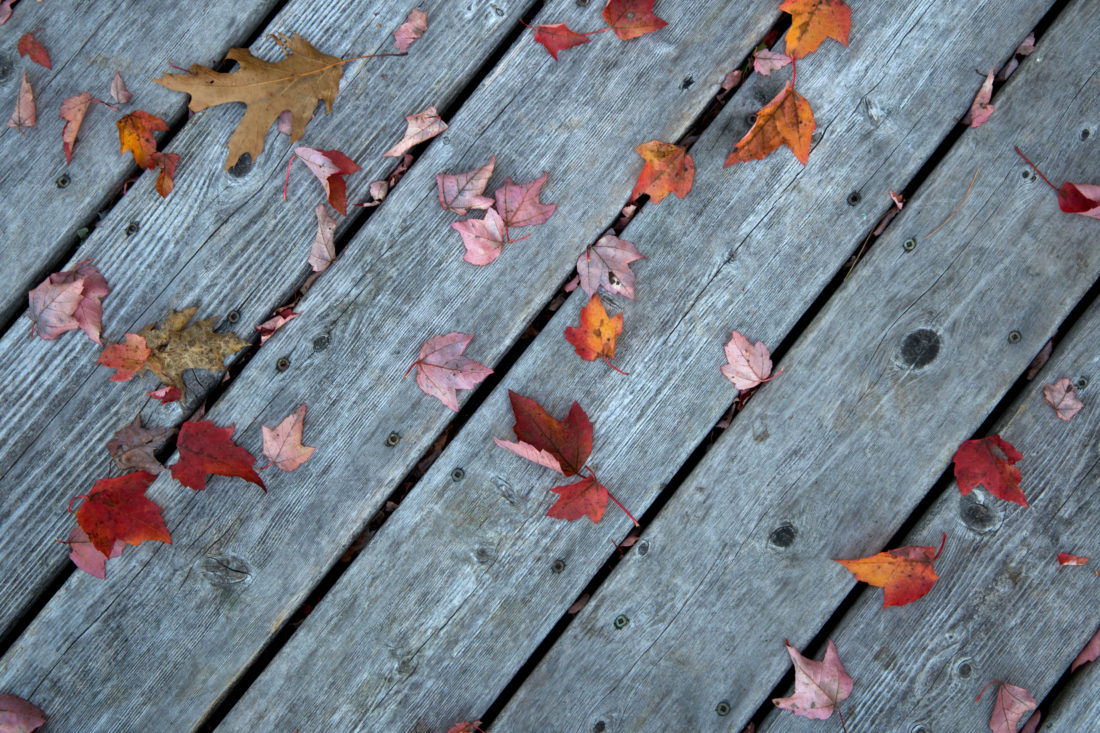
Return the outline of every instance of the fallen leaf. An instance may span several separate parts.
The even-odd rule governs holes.
[[[592,34],[584,34],[573,31],[564,24],[555,24],[551,25],[539,25],[535,27],[534,40],[543,45],[555,60],[558,60],[558,52],[581,45],[591,42],[587,36]]]
[[[590,297],[596,294],[599,287],[603,287],[608,292],[620,294],[634,300],[634,290],[635,276],[629,267],[630,263],[644,258],[637,249],[634,244],[609,233],[604,235],[594,244],[588,246],[578,259],[577,266],[579,285]]]
[[[658,30],[668,24],[653,13],[654,0],[608,0],[602,14],[603,18],[620,39],[627,40]]]
[[[427,22],[427,13],[418,9],[413,9],[409,14],[405,23],[402,24],[394,34],[395,46],[399,52],[406,52],[411,44],[425,33],[428,27]]]
[[[1038,727],[1041,720],[1041,711],[1036,710],[1028,719],[1024,727],[1020,729],[1020,733],[1037,733]]]
[[[1074,660],[1071,665],[1071,673],[1084,664],[1094,661],[1100,656],[1100,627],[1082,649]]]
[[[318,204],[315,208],[315,212],[318,222],[318,228],[311,246],[311,252],[307,260],[314,272],[321,272],[327,269],[336,258],[334,240],[334,234],[337,223],[328,213],[324,204]]]
[[[97,364],[116,369],[116,373],[109,378],[110,381],[128,381],[138,371],[144,368],[147,360],[152,352],[146,345],[144,337],[128,332],[123,343],[107,345],[97,360]]]
[[[719,99],[723,99],[729,92],[741,83],[743,73],[741,69],[737,69],[730,72],[723,78],[718,96]]]
[[[623,314],[619,313],[613,319],[609,317],[598,295],[593,295],[586,306],[581,310],[579,327],[566,327],[564,336],[574,347],[576,352],[583,360],[590,361],[601,358],[616,371],[620,371],[610,361],[614,356],[616,341],[622,330]]]
[[[344,60],[322,53],[299,35],[287,36],[277,34],[272,37],[286,53],[285,59],[273,63],[256,58],[247,48],[233,48],[226,55],[226,59],[237,63],[240,67],[230,73],[221,73],[194,63],[185,74],[168,74],[153,80],[171,90],[191,94],[190,111],[195,112],[229,102],[243,102],[248,108],[228,141],[229,153],[224,168],[231,168],[243,154],[248,153],[255,162],[264,148],[264,136],[272,124],[285,110],[291,114],[290,143],[301,138],[319,100],[326,101],[326,113],[331,113],[332,105],[338,93]]]
[[[994,75],[994,70],[991,68],[962,122],[972,128],[980,127],[991,115],[995,109],[993,105],[989,104],[991,98]]]
[[[48,279],[32,290],[28,294],[32,324],[32,334],[36,331],[40,338],[51,341],[66,332],[80,327],[74,314],[81,301],[84,285],[82,280],[74,280],[60,284]]]
[[[724,167],[745,161],[762,159],[782,145],[787,145],[803,165],[807,163],[812,140],[812,134],[816,127],[811,108],[807,100],[795,92],[792,84],[788,83],[774,99],[758,112],[753,126],[737,144],[724,163]]]
[[[148,396],[157,399],[163,404],[181,400],[182,395],[176,387],[172,386],[164,386],[159,389],[145,393]]]
[[[594,523],[598,523],[603,516],[608,499],[608,493],[606,487],[599,483],[593,474],[571,484],[554,487],[550,491],[559,494],[559,499],[548,509],[547,516],[572,522],[586,515]]]
[[[43,45],[38,41],[34,34],[43,29],[39,28],[20,37],[17,43],[17,49],[20,56],[28,56],[34,62],[48,69],[52,69],[52,65],[47,51]]]
[[[78,95],[65,99],[62,103],[60,110],[59,117],[66,121],[63,131],[63,145],[67,163],[71,163],[72,152],[76,137],[88,109],[93,99],[89,93],[84,92]]]
[[[1052,353],[1053,345],[1053,341],[1051,338],[1044,346],[1032,361],[1029,366],[1026,373],[1026,380],[1032,381],[1049,359]]]
[[[1022,475],[1019,469],[1013,465],[1024,457],[1010,444],[997,435],[965,441],[956,452],[953,459],[955,465],[954,473],[962,495],[967,495],[980,484],[996,497],[1028,507],[1027,501],[1019,485]]]
[[[231,333],[215,333],[211,325],[219,319],[213,317],[187,325],[197,311],[197,305],[180,311],[173,311],[160,325],[150,324],[137,334],[145,339],[146,345],[151,351],[145,365],[163,384],[175,387],[183,396],[187,395],[182,372],[193,369],[224,371],[224,360],[250,344]]]
[[[938,578],[933,565],[934,560],[938,558],[947,539],[945,533],[938,552],[933,546],[907,546],[856,560],[834,560],[853,573],[856,579],[874,586],[884,588],[884,607],[905,605],[922,597],[930,591]]]
[[[125,542],[135,546],[146,540],[156,540],[171,544],[171,539],[158,506],[145,497],[145,491],[157,476],[143,470],[116,477],[97,480],[88,494],[77,497],[85,499],[75,513],[77,521],[95,548],[103,555],[110,556],[117,541]]]
[[[15,108],[8,122],[6,127],[20,129],[21,134],[25,127],[32,127],[36,125],[36,106],[33,91],[27,79],[26,73],[24,70]]]
[[[361,170],[359,166],[342,152],[335,150],[321,150],[301,146],[294,148],[294,155],[302,160],[322,184],[329,204],[342,215],[346,215],[347,200],[345,175]]]
[[[440,134],[448,128],[447,124],[443,122],[434,106],[429,106],[422,112],[404,117],[407,123],[407,129],[403,139],[385,152],[382,157],[400,157],[413,147]]]
[[[458,412],[457,389],[472,389],[492,373],[491,369],[462,355],[475,335],[454,332],[429,338],[421,347],[418,358],[405,373],[417,367],[416,382],[423,392],[438,399],[452,411]]]
[[[486,165],[468,172],[456,174],[437,174],[436,180],[439,200],[443,209],[465,217],[469,209],[487,210],[493,206],[495,200],[483,195],[490,179],[495,165],[495,154]]]
[[[0,25],[2,25],[8,21],[13,11],[12,6],[19,0],[3,0],[0,3]]]
[[[556,204],[545,204],[540,201],[541,189],[549,175],[544,171],[542,176],[524,185],[516,184],[509,176],[502,186],[494,191],[495,207],[507,228],[538,225],[544,223],[555,212]]]
[[[260,344],[262,345],[274,335],[274,333],[288,322],[300,314],[294,313],[291,306],[287,306],[277,311],[266,321],[254,327],[260,334]]]
[[[78,526],[73,529],[65,543],[70,546],[70,559],[78,568],[91,575],[100,579],[105,579],[107,560],[121,556],[126,543],[116,540],[113,545],[109,556],[102,553],[94,547],[84,530]],[[4,731],[4,708],[0,701],[0,731]]]
[[[140,412],[130,424],[115,433],[114,437],[107,444],[107,450],[117,467],[122,470],[133,469],[155,474],[164,470],[164,466],[156,459],[154,452],[162,447],[168,436],[175,432],[174,428],[161,427],[145,428],[142,424]]]
[[[585,607],[590,599],[590,593],[584,593],[565,611],[569,615],[574,615]]]
[[[209,421],[191,421],[181,424],[177,441],[178,461],[170,467],[172,476],[183,485],[195,490],[205,490],[207,474],[238,477],[257,485],[266,492],[264,483],[253,467],[255,459],[247,450],[233,442],[232,438],[235,426],[220,427]]]
[[[755,387],[771,378],[772,363],[769,350],[760,340],[753,345],[741,334],[734,329],[731,339],[724,347],[728,364],[721,366],[721,372],[739,390],[747,390]]]
[[[1061,378],[1055,382],[1044,386],[1043,391],[1044,399],[1054,410],[1059,419],[1069,422],[1084,405],[1077,396],[1075,386],[1069,378]]]
[[[480,727],[481,721],[477,720],[475,721],[467,721],[456,723],[455,725],[448,729],[447,733],[483,733]]]
[[[50,275],[47,281],[56,285],[64,285],[74,282],[82,282],[81,297],[72,313],[73,318],[90,339],[99,344],[102,324],[102,299],[109,294],[109,287],[105,279],[95,266],[86,261],[77,266],[74,270]]]
[[[975,702],[979,701],[985,690],[993,683],[1000,686],[996,697],[992,714],[989,723],[990,730],[994,733],[1016,733],[1023,717],[1037,707],[1037,703],[1026,689],[999,681],[993,681],[986,685],[978,695]]]
[[[799,59],[816,50],[826,38],[832,38],[847,46],[849,42],[849,37],[851,22],[851,11],[848,5],[841,0],[784,0],[779,9],[790,14],[792,18],[792,24],[786,35],[786,52],[795,59]]]
[[[110,86],[110,93],[113,100],[118,104],[124,104],[128,103],[132,100],[133,96],[128,90],[121,76],[120,72],[116,72]]]
[[[694,163],[686,148],[674,144],[653,140],[637,146],[636,151],[644,159],[645,163],[630,197],[633,201],[643,194],[648,194],[654,204],[660,203],[668,193],[673,193],[683,199],[691,189],[694,175]]]
[[[782,53],[774,52],[764,49],[754,53],[753,68],[756,73],[760,73],[764,76],[770,76],[771,72],[782,68],[791,63],[793,59],[786,54]]]
[[[173,180],[176,167],[179,161],[179,154],[155,152],[152,156],[152,168],[160,167],[160,170],[155,187],[158,193],[162,198],[167,196],[172,190],[174,186]]]
[[[161,153],[156,150],[156,141],[153,135],[154,131],[165,131],[169,129],[165,121],[142,110],[137,110],[120,118],[117,122],[120,144],[120,155],[130,150],[139,167],[146,170],[154,170],[160,166],[161,170],[156,186],[159,194],[164,198],[172,189],[174,172],[179,159],[178,154],[169,154]]]
[[[1082,557],[1063,552],[1057,555],[1057,560],[1060,566],[1065,566],[1069,565],[1074,566],[1079,566],[1087,564],[1090,559],[1089,557]]]
[[[1035,170],[1045,183],[1057,192],[1060,209],[1067,213],[1076,213],[1095,218],[1100,219],[1100,186],[1092,184],[1074,184],[1066,181],[1061,187],[1057,187],[1016,147],[1017,154],[1031,167]]]
[[[305,402],[273,429],[262,425],[263,447],[263,455],[281,470],[292,471],[298,468],[311,457],[315,448],[302,445],[302,431],[307,408]]]
[[[533,400],[509,390],[509,397],[515,418],[514,431],[521,445],[525,444],[537,451],[544,451],[557,461],[557,469],[566,476],[577,475],[590,455],[592,444],[592,424],[579,404],[574,401],[565,420],[561,421],[555,419]],[[493,438],[497,445],[531,460],[529,456],[517,450],[515,444]]]
[[[795,676],[795,693],[791,696],[771,700],[777,707],[791,711],[797,716],[820,720],[828,719],[836,709],[839,715],[838,703],[850,697],[853,687],[853,682],[840,661],[836,647],[832,640],[828,641],[823,660],[817,661],[806,658],[785,640],[785,646],[794,666]]]
[[[466,251],[463,259],[472,265],[484,266],[494,261],[501,254],[504,244],[513,243],[509,239],[504,221],[495,209],[489,209],[483,219],[468,219],[450,224],[461,235]]]
[[[47,718],[43,711],[26,700],[10,694],[0,694],[0,729],[6,733],[30,733],[45,724]],[[16,0],[7,0],[0,8],[0,24],[4,23],[11,14],[10,4]]]

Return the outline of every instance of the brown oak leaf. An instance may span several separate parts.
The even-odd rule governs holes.
[[[218,319],[214,317],[187,325],[197,311],[197,305],[171,313],[160,325],[150,324],[137,334],[145,339],[146,347],[151,351],[144,366],[166,385],[176,387],[183,397],[187,395],[182,372],[193,369],[220,371],[224,370],[224,360],[250,344],[233,334],[214,332],[212,326]]]

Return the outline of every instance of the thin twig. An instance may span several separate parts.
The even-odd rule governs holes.
[[[976,180],[977,175],[980,171],[980,166],[975,172],[971,182],[963,198],[955,208],[944,221],[931,232],[923,237],[922,241],[927,239],[937,232],[946,225],[957,212],[965,202]]]

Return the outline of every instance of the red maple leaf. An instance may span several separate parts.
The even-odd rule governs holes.
[[[195,490],[204,490],[206,486],[206,474],[235,476],[260,486],[266,493],[266,488],[262,480],[253,468],[256,459],[244,448],[233,443],[232,438],[235,426],[220,427],[209,421],[188,421],[180,427],[177,445],[179,460],[170,467],[172,476],[182,484]]]
[[[566,24],[561,23],[550,25],[539,25],[535,27],[534,40],[544,46],[556,61],[558,57],[558,52],[580,45],[587,44],[591,40],[586,36],[601,32],[606,29],[584,33],[578,33],[568,28]]]
[[[587,516],[592,522],[597,523],[601,520],[609,497],[606,487],[599,483],[594,473],[574,483],[555,487],[549,490],[560,495],[559,499],[550,508],[546,515],[551,517],[571,521]]]
[[[1063,212],[1080,214],[1094,218],[1100,219],[1100,185],[1090,184],[1077,184],[1066,182],[1060,187],[1055,187],[1037,167],[1016,147],[1016,151],[1036,172],[1051,188],[1057,190],[1059,206]]]
[[[304,402],[273,429],[262,425],[263,445],[263,453],[274,465],[285,471],[294,471],[311,457],[316,448],[302,445],[302,433],[307,406]]]
[[[967,495],[980,484],[996,497],[1028,507],[1025,496],[1019,486],[1022,475],[1019,469],[1013,465],[1024,457],[1010,444],[998,435],[965,441],[953,456],[955,477],[962,495]]]
[[[158,506],[145,497],[145,491],[155,479],[156,475],[143,471],[137,471],[113,478],[99,479],[87,494],[76,497],[85,499],[76,511],[76,520],[95,548],[103,555],[110,556],[116,542],[121,541],[135,546],[146,540],[157,540],[171,544],[171,539]]]
[[[636,151],[644,159],[645,163],[630,197],[632,201],[644,194],[648,194],[654,204],[659,203],[670,192],[683,199],[691,189],[694,175],[694,164],[685,147],[656,140],[652,140],[636,147]]]
[[[97,363],[106,367],[117,369],[116,373],[110,377],[110,381],[128,381],[138,371],[145,367],[146,361],[152,352],[146,345],[145,338],[137,334],[127,333],[125,337],[125,342],[118,344],[109,344],[99,356]]]
[[[288,163],[287,170],[287,183],[289,179],[290,168],[295,158],[301,159],[322,184],[329,204],[342,215],[346,215],[347,201],[345,175],[359,171],[360,167],[343,153],[337,150],[322,150],[299,146],[294,149],[294,155]],[[284,200],[286,200],[286,186],[284,186]]]
[[[483,194],[487,186],[495,166],[495,154],[486,165],[468,172],[456,174],[437,174],[437,185],[439,201],[443,209],[464,216],[472,209],[487,210],[493,206],[495,200]]]
[[[492,369],[462,355],[475,335],[453,332],[431,338],[422,345],[418,358],[406,372],[406,377],[413,368],[417,368],[416,382],[423,392],[438,399],[451,410],[458,412],[457,389],[472,389],[492,373]]]
[[[830,639],[822,662],[807,659],[785,640],[785,646],[795,668],[795,693],[791,696],[771,700],[777,707],[792,711],[795,715],[813,719],[828,719],[836,709],[843,725],[843,717],[837,704],[851,695],[853,682],[841,663],[834,643]]]
[[[994,708],[989,723],[990,730],[994,733],[1016,733],[1024,716],[1037,707],[1037,703],[1026,689],[999,681],[992,681],[982,688],[974,702],[980,701],[981,696],[990,685],[1000,685],[995,701]]]
[[[161,388],[146,393],[147,396],[157,399],[163,404],[181,400],[182,394],[175,386],[162,386]]]
[[[1078,556],[1068,553],[1062,552],[1057,555],[1057,560],[1060,566],[1065,566],[1069,565],[1076,566],[1081,566],[1087,564],[1091,558]]]
[[[603,18],[620,39],[627,40],[658,30],[668,24],[653,13],[654,0],[608,0],[602,14]]]
[[[555,211],[557,204],[545,204],[540,201],[541,189],[549,175],[545,171],[542,176],[526,184],[518,185],[509,177],[502,186],[494,192],[495,208],[507,228],[538,225],[545,222]]]
[[[825,39],[830,37],[848,46],[851,21],[851,10],[843,0],[785,0],[780,6],[780,10],[789,13],[792,17],[792,24],[786,35],[786,53],[797,60],[816,50]]]
[[[33,31],[29,32],[20,37],[17,43],[17,49],[20,56],[29,56],[32,61],[48,69],[52,69],[52,65],[47,51],[43,45],[35,38],[34,34],[44,29],[40,28]]]
[[[609,317],[598,295],[593,295],[587,305],[581,310],[579,327],[567,327],[564,332],[566,338],[574,347],[576,352],[583,360],[590,361],[601,358],[617,372],[625,374],[612,363],[617,337],[622,332],[623,314],[619,313],[613,319]]]
[[[945,533],[939,551],[931,546],[907,546],[856,560],[834,560],[853,573],[856,579],[871,585],[884,588],[884,607],[905,605],[922,597],[931,590],[938,578],[933,565],[943,549],[946,539]]]
[[[609,233],[604,235],[594,244],[588,246],[578,259],[577,268],[580,287],[590,296],[596,295],[599,286],[610,292],[620,294],[634,300],[634,289],[635,275],[629,268],[630,263],[644,258],[634,244]]]

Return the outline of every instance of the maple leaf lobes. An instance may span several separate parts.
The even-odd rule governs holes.
[[[938,578],[933,565],[943,548],[942,543],[938,552],[933,546],[906,546],[856,560],[834,560],[853,573],[856,579],[874,586],[884,588],[884,607],[905,605],[922,597],[931,590]]]
[[[663,200],[668,193],[673,193],[683,199],[691,189],[694,175],[694,164],[685,147],[656,140],[652,140],[636,147],[636,151],[644,159],[645,163],[630,197],[632,201],[644,194],[648,194],[655,205]]]
[[[1037,707],[1037,703],[1025,688],[1020,687],[1002,682],[995,681],[986,685],[978,695],[975,702],[979,701],[986,688],[991,684],[999,685],[998,693],[994,703],[994,708],[989,723],[989,727],[992,733],[1016,733],[1024,716]]]
[[[1043,391],[1044,399],[1054,410],[1059,419],[1069,422],[1084,405],[1077,396],[1075,385],[1067,378],[1061,378],[1055,382],[1044,386]]]
[[[507,228],[538,225],[546,222],[556,209],[556,204],[543,204],[540,199],[542,186],[547,182],[548,174],[544,171],[542,176],[526,184],[518,185],[509,176],[503,185],[494,192],[495,208]]]
[[[668,23],[653,13],[654,0],[609,0],[603,11],[602,17],[621,40],[629,40],[660,29]]]
[[[636,248],[634,244],[609,233],[602,236],[595,244],[588,246],[578,259],[577,268],[580,287],[591,297],[597,293],[598,288],[602,287],[609,292],[620,294],[634,300],[634,290],[635,276],[628,265],[634,261],[645,259]]]
[[[849,37],[851,22],[851,10],[843,0],[784,0],[779,9],[790,14],[792,18],[792,24],[786,35],[786,53],[796,60],[816,50],[826,38],[832,38],[847,46],[849,42]]]
[[[283,471],[294,471],[311,457],[316,448],[302,445],[302,433],[307,406],[303,403],[274,428],[261,425],[263,438],[263,454]]]
[[[487,210],[493,206],[495,200],[483,195],[495,166],[495,154],[486,165],[471,171],[454,175],[441,173],[436,176],[439,201],[443,209],[465,217],[469,209]]]
[[[39,337],[45,340],[54,340],[65,332],[79,328],[79,324],[75,316],[75,312],[81,300],[84,287],[82,280],[74,280],[62,283],[53,282],[52,276],[28,293],[32,330],[37,331]]]
[[[721,366],[721,373],[733,383],[736,388],[743,391],[753,388],[764,382],[769,380],[773,366],[769,351],[762,341],[752,344],[741,334],[734,329],[731,339],[724,348],[728,364]]]
[[[594,523],[599,523],[605,511],[609,496],[607,489],[596,479],[595,475],[589,475],[572,484],[553,487],[550,491],[559,494],[559,499],[548,509],[547,516],[572,522],[586,515]]]
[[[573,31],[564,24],[555,24],[551,25],[539,25],[535,27],[534,40],[544,46],[556,61],[558,58],[558,52],[580,45],[587,44],[590,40],[587,35]]]
[[[1020,470],[1013,465],[1024,457],[1014,447],[998,435],[994,435],[984,438],[965,441],[953,456],[955,477],[962,495],[966,495],[979,485],[984,486],[993,496],[1028,507],[1026,498],[1019,486],[1022,475]]]
[[[771,701],[778,707],[792,711],[795,715],[813,719],[828,719],[841,701],[849,697],[853,688],[853,682],[840,662],[836,646],[830,638],[822,661],[807,659],[785,640],[785,647],[792,661],[795,671],[795,694],[785,698],[776,698]]]
[[[458,412],[457,389],[472,389],[492,373],[491,369],[463,355],[475,335],[456,332],[432,337],[422,345],[418,358],[410,368],[417,367],[416,382],[423,392],[436,398],[453,411]]]
[[[773,100],[758,112],[754,125],[737,144],[726,160],[723,167],[728,167],[736,163],[762,159],[782,145],[787,145],[803,165],[807,163],[812,140],[812,134],[816,127],[811,108],[807,100],[795,92],[792,84],[788,83]]]
[[[137,110],[120,118],[116,124],[118,129],[120,142],[120,153],[124,154],[129,149],[140,168],[149,169],[152,155],[156,150],[156,141],[153,135],[153,131],[165,131],[169,129],[167,123],[163,120],[142,110]]]
[[[598,295],[593,295],[587,305],[580,312],[580,327],[566,327],[564,336],[574,347],[576,352],[583,360],[590,361],[600,358],[609,360],[614,358],[616,339],[622,330],[623,314],[619,313],[613,319],[609,317]]]
[[[171,539],[158,506],[145,497],[145,492],[156,476],[143,470],[112,478],[100,479],[93,486],[76,512],[77,521],[95,548],[105,556],[110,556],[117,541],[125,542],[135,546],[146,540],[157,540],[171,544]]]
[[[266,492],[266,487],[253,467],[255,459],[246,449],[233,443],[232,438],[235,426],[220,427],[209,421],[188,421],[180,427],[177,445],[179,460],[169,468],[173,477],[184,485],[195,490],[205,490],[206,475],[210,474],[241,478],[257,485]]]
[[[590,455],[592,444],[592,424],[579,404],[574,401],[565,420],[561,421],[555,419],[533,400],[509,390],[509,397],[515,418],[514,431],[519,440],[532,446],[537,450],[544,450],[557,459],[562,473],[567,476],[578,474]]]
[[[451,223],[451,227],[459,233],[465,247],[464,261],[477,266],[484,266],[494,261],[502,251],[504,244],[509,243],[505,224],[499,213],[494,209],[489,209],[483,219],[469,219]]]

